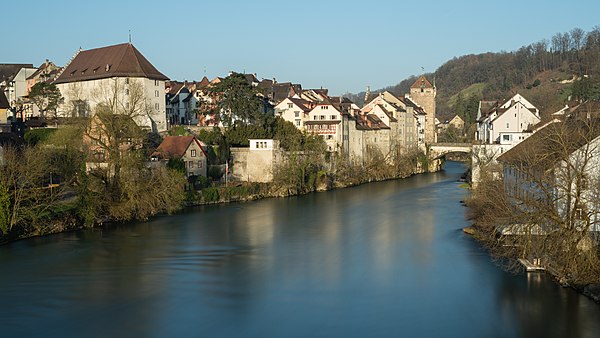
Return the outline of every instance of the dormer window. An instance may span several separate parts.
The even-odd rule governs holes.
[[[111,65],[107,64],[106,63],[105,70],[107,73],[110,69]]]

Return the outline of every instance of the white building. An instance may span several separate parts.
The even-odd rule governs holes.
[[[95,113],[96,105],[109,102],[119,110],[130,112],[137,124],[146,129],[159,132],[167,129],[165,101],[165,82],[168,78],[160,72],[130,43],[115,45],[78,52],[65,68],[55,82],[64,98],[64,104],[59,107],[58,115],[64,117],[90,116]]]
[[[279,116],[285,120],[293,123],[297,128],[301,130],[305,130],[305,124],[309,119],[309,114],[312,109],[317,105],[306,100],[294,97],[288,97],[275,106],[275,116]]]
[[[528,101],[520,95],[517,94],[499,106],[498,102],[482,101],[480,103],[477,120],[477,129],[476,140],[482,143],[489,144],[498,144],[515,145],[531,135],[531,130],[534,125],[540,122],[539,110]]]
[[[27,92],[28,86],[27,82],[27,78],[34,74],[38,69],[34,67],[22,67],[10,80],[6,89],[6,95],[11,105],[14,106],[16,102],[24,97],[28,94]]]
[[[173,94],[167,93],[166,110],[170,125],[197,125],[198,123],[199,98],[184,84]]]
[[[600,121],[592,119],[572,119],[550,123],[523,142],[508,151],[497,159],[503,164],[503,177],[505,190],[518,207],[527,208],[537,205],[553,205],[556,215],[572,226],[583,227],[591,231],[600,231]],[[552,215],[548,212],[548,218],[552,220]]]

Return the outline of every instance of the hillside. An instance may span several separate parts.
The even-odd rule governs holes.
[[[589,32],[576,28],[568,32],[555,34],[550,40],[543,40],[520,48],[516,51],[467,55],[453,58],[442,65],[433,73],[424,74],[431,80],[435,82],[438,91],[436,115],[442,120],[458,114],[468,122],[474,121],[479,100],[505,99],[517,92],[521,94],[539,108],[543,115],[548,115],[563,107],[570,96],[580,99],[588,99],[600,92],[600,25]],[[395,85],[372,92],[388,90],[398,95],[404,95],[417,77],[412,76]],[[365,92],[347,95],[360,104],[364,99]],[[573,79],[584,79],[584,85]]]

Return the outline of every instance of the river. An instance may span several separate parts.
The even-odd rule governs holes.
[[[512,274],[502,271],[476,242],[460,230],[468,224],[464,217],[465,209],[460,203],[467,193],[457,181],[464,167],[450,161],[442,172],[297,197],[202,207],[172,216],[158,217],[149,222],[119,225],[20,241],[0,247],[0,337],[434,337],[600,337],[600,306],[571,290],[559,286],[543,274]]]

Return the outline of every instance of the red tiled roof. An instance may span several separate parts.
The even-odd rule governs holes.
[[[421,75],[410,88],[413,89],[413,88],[417,88],[418,89],[422,87],[425,88],[433,88],[433,86],[427,79],[424,75]]]
[[[192,142],[197,142],[205,155],[204,150],[201,143],[193,136],[166,136],[153,155],[161,155],[166,158],[180,158],[184,156],[187,150]]]
[[[169,80],[166,76],[160,72],[130,43],[126,43],[116,45],[98,48],[79,52],[54,83],[65,83],[91,80],[114,77],[141,77],[158,80]]]

